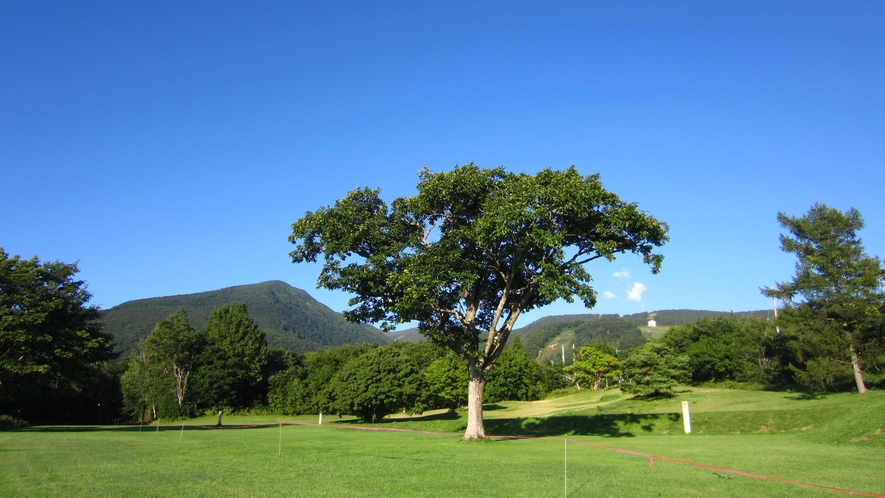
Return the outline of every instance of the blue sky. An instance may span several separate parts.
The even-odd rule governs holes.
[[[335,310],[345,309],[348,296],[314,289],[319,267],[290,263],[289,225],[307,211],[330,204],[357,186],[381,187],[386,199],[412,194],[422,165],[441,171],[466,162],[524,172],[575,165],[583,174],[600,173],[605,187],[671,225],[662,273],[653,276],[634,255],[588,266],[601,297],[593,313],[625,313],[682,308],[743,311],[771,306],[757,289],[792,277],[795,260],[779,250],[777,211],[800,216],[815,202],[861,210],[868,226],[861,234],[869,254],[885,255],[885,205],[881,196],[885,142],[885,2],[442,2],[25,2],[0,3],[0,244],[8,253],[78,263],[96,303],[106,308],[131,299],[197,292],[276,279],[304,289]],[[579,304],[556,303],[522,319],[522,326],[543,315],[586,312]]]

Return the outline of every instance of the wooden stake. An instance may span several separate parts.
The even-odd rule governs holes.
[[[568,496],[568,486],[567,463],[567,433],[564,437],[564,496],[567,498]]]

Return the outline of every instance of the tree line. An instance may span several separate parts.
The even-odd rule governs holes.
[[[597,295],[585,265],[597,259],[613,260],[622,253],[635,253],[657,274],[664,260],[655,250],[668,241],[667,225],[603,188],[599,175],[581,176],[573,167],[563,171],[543,170],[536,175],[507,173],[503,168],[483,169],[471,163],[447,172],[421,171],[417,195],[384,202],[378,190],[359,188],[334,204],[309,213],[292,224],[293,263],[323,261],[318,286],[352,293],[351,308],[343,313],[350,321],[380,323],[385,330],[412,320],[439,351],[436,356],[402,344],[300,356],[267,347],[266,340],[242,304],[216,309],[204,331],[197,332],[180,311],[161,321],[134,354],[115,363],[115,354],[83,282],[75,280],[76,266],[0,255],[0,413],[42,421],[89,421],[91,411],[121,404],[132,417],[183,416],[221,407],[244,409],[265,405],[293,413],[320,409],[375,420],[391,410],[419,411],[430,406],[460,406],[462,368],[466,369],[468,418],[464,439],[483,437],[482,403],[497,399],[539,397],[562,381],[562,374],[543,369],[507,343],[519,315],[559,299],[580,299],[591,309]],[[664,394],[679,382],[729,381],[802,386],[815,390],[840,389],[848,377],[861,394],[885,359],[885,321],[883,313],[885,273],[878,257],[868,257],[856,233],[864,226],[859,211],[844,212],[816,203],[805,216],[791,217],[779,212],[782,249],[797,256],[796,277],[762,291],[780,302],[781,315],[774,328],[750,322],[711,320],[672,330],[664,338],[631,351],[606,351],[602,344],[585,344],[577,356],[584,367],[565,372],[573,383],[598,387],[615,382],[625,391],[640,394]],[[586,330],[586,340],[598,340],[601,331]],[[377,390],[388,383],[397,386],[393,391]],[[372,406],[368,398],[383,400],[382,406]]]
[[[465,362],[431,342],[345,345],[299,355],[280,349],[267,348],[264,335],[249,316],[245,305],[236,303],[220,307],[211,314],[204,332],[199,333],[189,324],[186,313],[180,309],[161,322],[135,352],[122,361],[121,384],[126,414],[135,419],[177,418],[224,411],[256,410],[288,415],[321,413],[356,416],[371,423],[395,412],[420,413],[426,410],[444,408],[455,410],[465,405],[468,379]],[[540,399],[551,390],[566,385],[557,368],[541,366],[529,358],[517,340],[502,353],[500,368],[490,377],[487,401]]]

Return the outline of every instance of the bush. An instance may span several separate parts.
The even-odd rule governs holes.
[[[11,430],[24,428],[29,426],[28,422],[9,415],[0,415],[0,430]]]

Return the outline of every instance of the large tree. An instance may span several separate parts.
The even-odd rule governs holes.
[[[777,283],[774,288],[763,288],[763,294],[784,300],[786,304],[782,320],[785,325],[793,327],[798,339],[795,343],[799,359],[814,371],[819,373],[817,381],[808,377],[808,367],[798,373],[801,382],[804,378],[806,384],[826,384],[843,365],[850,364],[859,394],[866,392],[863,376],[862,348],[881,342],[885,333],[882,315],[879,310],[885,298],[885,272],[879,258],[866,255],[857,232],[865,226],[860,212],[853,208],[843,212],[816,202],[805,216],[791,217],[783,213],[778,213],[778,221],[789,233],[780,236],[782,250],[797,255],[796,274],[791,282]]]
[[[689,359],[687,355],[680,355],[668,345],[662,342],[650,342],[630,354],[621,364],[623,378],[619,388],[625,393],[648,397],[665,396],[671,396],[675,387],[690,380],[691,373],[689,365]]]
[[[389,414],[404,410],[410,413],[421,412],[423,408],[420,401],[426,388],[423,377],[406,344],[399,342],[387,346],[375,348],[348,362],[338,371],[329,384],[327,393],[329,397],[327,409],[339,415],[346,414],[356,414],[363,422],[377,422]]]
[[[206,330],[207,345],[200,354],[198,367],[195,373],[194,388],[203,406],[215,409],[224,407],[247,408],[263,400],[267,392],[265,378],[268,351],[265,335],[258,327],[249,314],[246,305],[242,303],[233,303],[218,308],[209,315]]]
[[[621,376],[620,363],[616,357],[599,350],[593,346],[582,346],[578,352],[576,361],[571,365],[564,368],[565,372],[570,375],[572,380],[579,389],[582,382],[585,386],[590,385],[595,390],[602,386],[604,381],[607,385],[609,380],[616,379]]]
[[[153,371],[159,371],[169,381],[169,385],[177,404],[179,415],[187,414],[187,409],[184,404],[187,393],[190,376],[196,365],[198,356],[202,347],[201,339],[189,322],[187,315],[183,309],[179,309],[167,318],[159,322],[151,334],[146,339],[142,346],[146,361]]]
[[[61,398],[75,401],[91,389],[87,385],[94,376],[96,364],[115,358],[109,336],[103,333],[99,308],[88,304],[91,297],[84,282],[74,278],[78,270],[76,265],[59,262],[40,262],[37,257],[27,260],[14,256],[10,256],[0,247],[0,412],[34,419],[60,421],[49,414],[29,409],[63,392]],[[101,399],[92,399],[87,402],[91,411]],[[67,407],[57,406],[53,410],[63,410]]]
[[[576,295],[591,309],[597,297],[584,264],[599,259],[613,260],[620,253],[633,252],[657,273],[664,258],[652,250],[667,241],[667,225],[603,188],[598,175],[582,176],[573,167],[562,171],[542,170],[536,175],[509,173],[502,168],[483,169],[471,163],[447,172],[435,173],[426,168],[419,174],[418,195],[396,199],[389,205],[381,199],[379,190],[357,188],[332,206],[320,208],[293,223],[290,241],[297,247],[289,254],[295,263],[325,258],[317,286],[354,293],[344,317],[354,321],[379,322],[387,330],[399,323],[417,321],[424,336],[447,347],[467,360],[469,378],[467,438],[484,437],[482,406],[486,377],[505,346],[518,317],[523,313],[561,299],[571,302]]]

